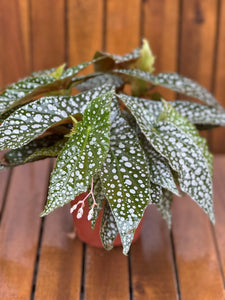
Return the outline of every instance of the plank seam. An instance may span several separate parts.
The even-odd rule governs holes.
[[[215,232],[215,229],[212,223],[210,221],[212,235],[214,243],[217,259],[218,260],[219,268],[221,275],[224,288],[225,290],[225,276],[223,270],[222,264],[222,260],[221,258],[219,249],[217,240]]]
[[[215,93],[216,81],[217,65],[218,61],[218,55],[219,43],[220,29],[221,11],[221,0],[217,0],[217,9],[216,28],[215,41],[214,50],[213,65],[211,83],[211,92],[214,93]],[[211,151],[213,150],[213,133],[214,132],[210,131],[208,133],[209,146]]]
[[[66,64],[68,64],[69,55],[68,50],[69,49],[68,42],[69,40],[68,35],[69,37],[68,32],[68,0],[64,0],[64,30],[65,38],[64,43],[65,59]]]
[[[132,278],[132,272],[131,257],[131,253],[129,253],[127,260],[128,258],[128,268],[129,284],[129,290],[130,300],[133,300],[133,293]]]
[[[36,255],[35,261],[33,274],[32,287],[31,291],[30,300],[34,300],[36,290],[36,286],[38,274],[39,264],[41,253],[42,244],[44,228],[45,221],[46,217],[43,217],[41,220],[40,228],[39,232],[39,236]],[[45,200],[46,198],[45,203],[47,202],[47,196],[48,188],[50,181],[50,175],[53,168],[53,161],[54,160],[50,159],[49,166],[48,175],[49,173],[49,178],[47,186]]]
[[[4,212],[6,204],[7,197],[10,185],[10,183],[13,171],[14,170],[10,169],[9,172],[7,181],[4,193],[2,205],[0,212],[0,224],[1,226],[1,221],[3,217]]]
[[[83,243],[82,259],[81,274],[81,278],[80,295],[80,300],[86,299],[85,298],[85,277],[86,261],[86,245],[87,244]]]
[[[179,276],[177,264],[176,257],[175,247],[173,235],[172,231],[170,231],[171,248],[172,252],[173,266],[175,279],[175,283],[176,287],[178,300],[182,300],[180,287]]]
[[[103,12],[102,27],[102,51],[106,51],[106,40],[107,24],[107,0],[103,0],[103,4],[102,2],[103,7],[102,10],[103,8]]]

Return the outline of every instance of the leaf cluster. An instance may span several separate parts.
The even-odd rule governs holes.
[[[144,41],[142,48],[138,48],[123,56],[101,52],[97,52],[92,60],[67,69],[64,64],[57,68],[37,72],[5,88],[0,97],[0,150],[6,150],[0,162],[1,169],[19,165],[50,157],[57,157],[56,165],[51,175],[47,204],[41,216],[46,215],[74,199],[75,197],[91,188],[94,199],[88,197],[89,207],[93,207],[91,223],[94,228],[99,212],[103,207],[103,214],[100,235],[105,249],[111,249],[115,238],[119,232],[122,241],[124,254],[128,253],[135,231],[139,224],[148,205],[155,204],[171,228],[171,213],[172,195],[188,194],[209,216],[210,220],[214,222],[212,191],[212,156],[208,149],[206,140],[199,135],[198,129],[207,129],[225,125],[225,111],[213,96],[206,89],[190,79],[181,76],[176,73],[164,73],[154,74],[154,58],[147,42]],[[163,86],[184,95],[190,96],[201,101],[189,101],[185,100],[167,101],[161,94],[155,97],[158,86]],[[79,72],[91,63],[95,68],[91,74],[79,77]],[[79,210],[79,218],[83,210]],[[131,93],[124,93],[130,89]]]

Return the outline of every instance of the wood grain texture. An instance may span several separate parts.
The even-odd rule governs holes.
[[[10,171],[8,170],[3,170],[5,171],[0,171],[0,215],[1,213],[2,207],[4,199],[6,195],[6,190],[9,178]]]
[[[143,25],[143,37],[147,38],[150,43],[151,48],[156,58],[155,67],[156,73],[161,72],[173,72],[177,71],[178,51],[178,38],[179,28],[178,30],[179,22],[179,1],[162,0],[156,1],[147,0],[143,2],[143,15],[142,19]],[[175,98],[176,93],[173,92],[166,89],[160,88],[159,91],[165,98],[171,100]]]
[[[106,38],[106,50],[111,53],[122,54],[129,52],[140,45],[140,29],[141,7],[141,0],[130,0],[128,5],[126,1],[116,0],[108,0],[106,7]]]
[[[142,231],[141,238],[131,247],[131,268],[133,292],[133,299],[136,300],[154,299],[165,300],[177,299],[176,282],[174,271],[174,264],[172,256],[171,244],[169,231],[165,222],[156,208],[153,206],[148,208],[145,214],[145,220]]]
[[[3,86],[17,80],[30,72],[31,61],[30,52],[30,42],[29,37],[30,33],[29,18],[29,11],[28,0],[13,0],[9,1],[5,0],[1,0],[0,3],[0,86]]]
[[[32,40],[32,53],[33,69],[36,70],[42,68],[49,68],[57,66],[65,62],[65,40],[66,36],[65,31],[66,26],[65,23],[65,0],[56,0],[58,1],[50,0],[46,1],[44,0],[34,1],[36,0],[31,0],[31,24],[32,32],[31,36]]]
[[[214,92],[216,97],[223,106],[224,108],[225,106],[225,91],[224,87],[225,79],[225,1],[223,0],[221,1],[220,2],[220,14],[219,25],[218,46],[218,51],[216,54],[216,71],[214,81],[214,85],[215,87]],[[212,148],[213,152],[218,153],[225,153],[225,128],[223,127],[224,128],[220,128],[214,129],[212,137]]]
[[[103,0],[88,0],[84,1],[78,0],[68,0],[68,4],[67,9],[68,14],[67,18],[68,24],[68,39],[67,43],[68,47],[68,61],[69,65],[74,65],[86,61],[91,60],[96,50],[102,50],[103,13]]]
[[[127,257],[122,254],[122,247],[117,247],[112,250],[108,252],[106,250],[87,246],[86,252],[85,267],[85,282],[84,299],[113,300],[122,299],[129,300],[129,284],[128,265],[128,261]]]
[[[37,284],[35,294],[35,299],[40,300],[44,299],[48,300],[57,299],[79,299],[81,283],[82,261],[82,243],[77,239],[71,239],[67,234],[73,231],[73,223],[71,215],[69,213],[69,207],[66,206],[57,210],[52,214],[46,217],[40,255]]]
[[[214,170],[215,168],[214,177],[214,195],[215,209],[216,223],[215,228],[216,238],[218,246],[219,251],[219,255],[221,259],[221,265],[223,272],[223,276],[225,273],[225,240],[224,236],[225,236],[224,232],[225,224],[225,202],[224,189],[225,167],[225,157],[221,155],[222,156],[217,156],[214,160]]]
[[[49,164],[47,160],[42,162],[34,163],[19,167],[14,170],[11,180],[10,187],[0,229],[0,299],[29,299],[31,294],[34,268],[35,264],[41,219],[39,216],[43,206],[46,196],[47,185],[49,172]]]
[[[182,0],[181,22],[179,63],[178,71],[183,75],[197,81],[209,90],[212,90],[212,83],[214,67],[214,54],[216,43],[217,8],[218,0],[209,0],[205,1],[195,0]],[[210,132],[202,132],[202,136],[210,139]]]
[[[200,300],[225,299],[224,288],[217,255],[211,229],[211,225],[208,218],[202,210],[191,199],[187,198],[177,198],[174,200],[173,211],[173,232],[177,265],[180,285],[181,295],[182,300]]]

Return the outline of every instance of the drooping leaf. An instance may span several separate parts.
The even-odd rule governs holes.
[[[168,161],[156,151],[146,139],[142,134],[140,137],[141,144],[145,152],[149,168],[151,182],[165,189],[167,189],[173,193],[179,196],[179,193],[176,186]]]
[[[58,156],[58,155],[61,151],[65,145],[65,144],[68,140],[68,138],[63,138],[61,139],[52,145],[47,147],[44,147],[36,151],[26,158],[25,162],[28,162],[35,159],[35,160],[47,157],[54,157]]]
[[[145,153],[146,157],[146,161],[148,164],[150,174],[150,178],[151,182],[164,188],[179,196],[179,193],[176,186],[168,161],[163,157],[152,147],[150,143],[145,137],[142,133],[135,119],[132,115],[125,111],[122,111],[122,116],[126,119],[129,124],[135,131],[139,139],[139,141]]]
[[[211,176],[206,159],[203,155],[202,152],[190,136],[170,122],[160,121],[158,122],[154,121],[145,105],[140,102],[139,103],[135,102],[133,98],[120,95],[119,96],[126,104],[135,118],[142,132],[155,150],[168,160],[171,167],[177,172],[181,190],[191,196],[191,198],[197,202],[209,216],[212,222],[214,222],[214,217],[212,195],[212,185]]]
[[[93,178],[93,191],[95,199],[96,203],[97,201],[98,206],[95,206],[93,216],[91,220],[91,225],[92,229],[94,229],[99,213],[103,207],[103,204],[106,199],[101,182],[100,175],[100,173],[96,173]],[[89,196],[89,208],[91,208],[92,203],[93,205],[93,200],[91,196]]]
[[[217,126],[221,126],[225,125],[225,110],[219,109],[215,107],[205,105],[188,101],[182,100],[175,101],[166,101],[175,108],[177,112],[188,119],[189,121],[197,126],[201,126],[202,128],[207,127]],[[144,105],[149,112],[153,117],[153,114],[157,120],[163,107],[162,101],[154,101],[131,96],[123,94],[117,94],[121,99],[124,97],[129,98],[135,103],[139,105]]]
[[[87,191],[92,177],[100,170],[109,149],[110,123],[110,107],[111,101],[114,91],[111,91],[92,100],[88,105],[84,112],[83,121],[78,123],[77,128],[77,133],[71,136],[69,140],[58,157],[55,169],[52,173],[51,177],[48,197],[46,206],[42,216],[47,215],[56,208],[64,205],[72,200],[81,193]]]
[[[147,166],[144,153],[133,130],[121,116],[118,106],[113,102],[114,106],[112,110],[110,149],[106,159],[102,167],[101,176],[102,185],[103,185],[106,197],[109,203],[118,228],[123,246],[123,253],[127,254],[129,250],[135,231],[142,217],[146,207],[150,202],[149,183],[150,183],[148,167]]]
[[[102,219],[101,223],[100,234],[101,240],[103,245],[106,250],[111,250],[113,247],[113,243],[118,233],[117,225],[110,207],[109,202],[108,204],[107,200],[104,206]]]
[[[81,91],[84,91],[106,84],[113,86],[117,89],[122,87],[124,83],[122,79],[119,77],[112,74],[102,74],[84,81],[76,86],[77,89]]]
[[[148,72],[143,71],[138,69],[117,69],[113,72],[117,74],[122,74],[126,76],[143,80],[150,83],[148,84],[158,85],[162,86],[183,94],[199,99],[211,106],[221,107],[217,101],[212,94],[203,87],[194,81],[188,78],[182,76],[176,73],[159,73],[158,75],[154,75]]]
[[[36,97],[47,93],[53,91],[57,90],[68,89],[71,83],[72,78],[81,70],[91,63],[92,62],[86,62],[78,65],[72,68],[66,69],[62,74],[60,78],[57,78],[53,75],[56,69],[49,73],[42,71],[37,72],[30,76],[18,81],[18,82],[14,83],[5,90],[0,96],[0,114],[1,114],[10,109],[19,106],[23,105]]]
[[[172,105],[171,105],[167,102],[164,100],[162,100],[163,104],[163,108],[160,114],[159,119],[161,121],[166,121],[171,122],[180,129],[188,135],[194,142],[198,147],[202,153],[206,160],[208,164],[208,168],[211,174],[212,174],[213,170],[213,157],[208,148],[206,139],[200,136],[197,130],[193,124],[189,122],[187,118],[184,117],[175,110]]]
[[[167,158],[171,166],[177,173],[181,190],[191,196],[191,197],[209,216],[212,222],[214,222],[214,218],[212,194],[212,184],[210,171],[209,171],[207,162],[201,151],[190,136],[186,134],[172,123],[168,122],[158,122],[149,132],[145,131],[148,140],[151,141],[152,146],[163,156]]]
[[[0,126],[0,149],[14,149],[22,146],[28,143],[33,139],[39,136],[54,124],[68,117],[77,113],[82,113],[90,100],[110,90],[111,86],[104,86],[73,96],[68,96],[46,97],[41,98],[34,103],[30,103],[20,108],[8,117]]]
[[[28,144],[19,148],[6,152],[4,156],[5,160],[5,165],[8,167],[13,167],[19,165],[24,164],[27,159],[27,163],[28,162],[28,157],[34,152],[39,150],[44,147],[50,147],[56,143],[58,141],[62,139],[62,137],[57,135],[52,135],[38,139],[32,141]],[[29,162],[37,160],[42,159],[42,157],[34,157],[36,158],[29,159]]]
[[[114,67],[118,67],[122,66],[125,67],[137,60],[140,54],[140,50],[141,49],[137,48],[130,53],[123,55],[116,55],[100,51],[97,51],[94,56],[95,63],[94,64],[95,71],[99,71],[104,72],[108,71],[114,68]]]
[[[158,185],[152,183],[151,186],[151,196],[153,204],[156,204],[157,207],[160,212],[161,212],[162,216],[167,223],[167,224],[170,230],[171,229],[172,221],[171,206],[173,198],[172,197],[172,193],[169,191],[165,189],[162,189],[162,187]]]

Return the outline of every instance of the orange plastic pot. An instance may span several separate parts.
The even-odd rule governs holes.
[[[80,240],[88,244],[99,248],[103,248],[99,232],[101,223],[102,215],[103,210],[100,211],[96,224],[94,229],[91,228],[91,221],[88,221],[87,217],[88,215],[89,209],[87,201],[84,208],[84,212],[82,218],[78,219],[77,218],[77,210],[76,210],[72,213],[76,234]],[[139,237],[141,232],[142,224],[142,220],[135,232],[133,241],[132,243],[136,241]],[[71,206],[72,206],[79,201],[83,199],[87,194],[87,192],[85,192],[76,197],[75,200],[71,201]],[[119,234],[118,234],[113,244],[115,246],[120,246],[122,245],[121,240]]]

